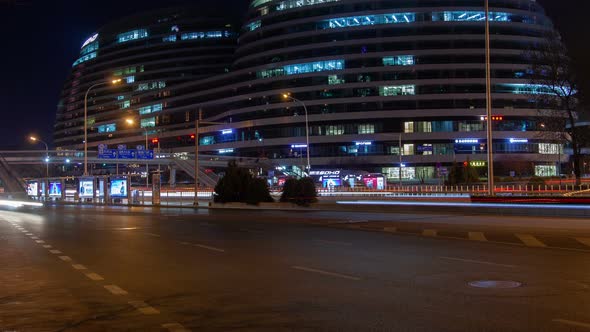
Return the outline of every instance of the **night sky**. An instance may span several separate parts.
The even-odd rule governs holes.
[[[220,16],[227,14],[238,19],[247,7],[249,0],[183,0],[102,0],[98,1],[76,0],[0,0],[0,36],[1,48],[0,109],[2,116],[0,123],[0,149],[12,149],[19,148],[32,149],[37,148],[27,143],[26,138],[31,133],[38,134],[51,145],[53,125],[59,93],[84,40],[103,25],[114,19],[149,9],[186,4],[202,4],[208,14],[216,13]],[[571,55],[578,65],[584,91],[590,92],[590,45],[588,41],[590,34],[590,24],[586,21],[590,8],[589,0],[538,0],[545,8],[566,41]]]

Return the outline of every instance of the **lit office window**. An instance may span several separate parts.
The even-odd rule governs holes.
[[[553,154],[555,155],[561,153],[560,144],[546,143],[539,143],[539,154]]]
[[[259,20],[252,22],[246,25],[246,29],[249,31],[253,31],[261,27],[261,25],[262,25],[260,20]]]
[[[435,21],[485,21],[485,11],[446,11],[444,12],[434,12],[432,15],[432,20]],[[490,12],[490,21],[507,22],[512,21],[512,15],[508,13]]]
[[[414,122],[404,122],[404,133],[413,133],[414,131]]]
[[[359,124],[358,127],[358,134],[373,134],[375,133],[375,129],[374,124]]]
[[[326,126],[326,135],[343,135],[344,133],[344,125],[330,125]]]
[[[177,40],[177,36],[175,35],[168,35],[170,36],[163,37],[163,42],[176,42]]]
[[[89,53],[97,51],[99,49],[99,45],[98,41],[93,41],[95,42],[90,43],[83,48],[81,49],[80,53],[81,55],[85,55]]]
[[[135,82],[135,76],[129,76],[124,78],[127,84],[130,84]]]
[[[273,77],[282,76],[285,74],[283,68],[275,68],[277,69],[272,69],[262,70],[257,72],[257,77],[260,78],[268,78]]]
[[[506,93],[532,95],[556,95],[557,90],[564,95],[568,95],[572,93],[571,89],[568,87],[563,87],[552,89],[550,86],[538,84],[499,84],[495,86],[494,92],[499,93]]]
[[[220,38],[226,38],[231,36],[231,33],[228,31],[202,31],[200,32],[193,32],[185,33],[181,34],[181,40],[207,39]]]
[[[104,133],[115,132],[116,130],[116,124],[114,123],[109,123],[111,124],[106,124],[97,126],[97,129],[99,133]]]
[[[315,5],[320,4],[332,2],[337,2],[340,0],[285,0],[287,1],[282,1],[278,3],[277,2],[276,9],[278,11],[285,10],[289,9]]]
[[[142,83],[138,84],[136,91],[147,91],[157,89],[165,88],[166,86],[166,82],[164,81],[152,81],[154,82]]]
[[[328,84],[332,85],[341,84],[345,83],[345,81],[341,76],[337,75],[329,75],[328,78]]]
[[[327,60],[325,61],[319,61],[307,63],[287,65],[283,67],[285,74],[289,75],[296,74],[324,71],[335,70],[339,70],[344,69],[344,60]]]
[[[156,122],[155,117],[151,117],[149,118],[145,118],[141,119],[140,124],[141,128],[151,127],[155,127],[156,126]]]
[[[141,39],[145,38],[149,36],[147,29],[136,29],[138,30],[134,30],[123,33],[117,35],[117,41],[120,43],[128,42],[129,41]]]
[[[128,100],[126,101],[122,101],[124,102],[120,103],[120,108],[123,109],[129,108],[131,106],[131,102]]]
[[[159,104],[152,105],[141,107],[139,109],[139,114],[142,115],[150,114],[152,113],[161,111],[163,108],[162,104],[161,103]]]
[[[97,52],[93,52],[83,56],[78,59],[73,63],[72,67],[74,67],[82,63],[93,59],[97,57]]]
[[[396,86],[383,86],[379,88],[381,97],[382,96],[389,96],[410,95],[415,95],[415,85],[400,85]]]
[[[393,14],[387,14],[369,15],[345,17],[329,19],[320,23],[319,27],[324,29],[329,28],[339,28],[374,25],[385,24],[389,24],[410,23],[416,21],[416,13],[395,13]]]
[[[383,57],[382,61],[384,66],[407,66],[414,65],[415,63],[415,57],[411,55],[399,55],[401,56],[397,56]]]
[[[255,0],[249,5],[252,7],[257,7],[269,2],[273,0]]]

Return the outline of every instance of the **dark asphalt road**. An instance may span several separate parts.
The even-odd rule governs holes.
[[[590,253],[518,246],[360,231],[300,223],[316,220],[361,220],[366,215],[351,213],[300,213],[237,211],[200,211],[168,209],[152,214],[141,208],[89,208],[55,207],[36,213],[0,212],[0,331],[406,331],[590,331]],[[477,280],[512,280],[522,283],[522,287],[506,289],[471,288],[467,283]],[[423,214],[415,217],[427,222],[446,217]],[[470,217],[452,216],[459,224],[468,222]]]

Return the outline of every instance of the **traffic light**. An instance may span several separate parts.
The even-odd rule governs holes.
[[[463,162],[463,167],[466,167],[470,164],[466,161]]]
[[[195,138],[195,134],[191,134],[190,137],[191,140],[194,140]]]
[[[152,144],[158,144],[159,143],[159,139],[158,138],[154,138],[151,140]]]

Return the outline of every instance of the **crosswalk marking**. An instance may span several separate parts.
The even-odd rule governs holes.
[[[468,236],[469,240],[476,241],[480,241],[484,242],[488,240],[487,239],[484,234],[483,232],[468,232]]]
[[[576,240],[586,246],[589,246],[590,248],[590,238],[575,238]]]
[[[515,234],[515,236],[519,238],[526,246],[533,247],[547,247],[545,244],[532,235],[526,234]]]

